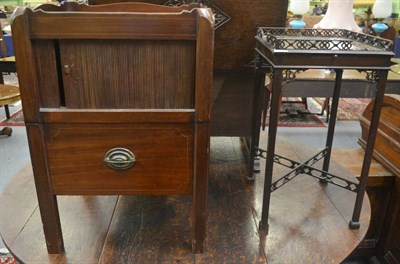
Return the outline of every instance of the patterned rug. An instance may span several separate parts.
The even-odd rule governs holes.
[[[362,114],[367,106],[371,101],[371,99],[369,98],[340,98],[339,101],[338,111],[337,116],[337,120],[358,120],[360,115]],[[321,110],[324,102],[325,98],[312,98],[312,100],[318,104],[317,109],[319,106],[319,110]],[[332,103],[332,99],[330,102]]]
[[[25,125],[24,120],[22,109],[20,109],[11,115],[9,119],[5,119],[0,122],[0,126],[23,126]],[[3,108],[2,110],[4,111]]]
[[[3,74],[4,83],[9,85],[18,86],[19,86],[17,74],[15,73],[11,73],[7,74]]]
[[[0,264],[19,264],[19,263],[8,250],[7,248],[1,248],[0,251]]]
[[[3,254],[0,258],[0,264],[19,264],[19,262],[11,255],[7,256],[3,256]]]
[[[282,105],[278,123],[278,126],[287,127],[325,127],[326,125],[317,114],[309,112],[311,111],[307,109],[303,103],[302,103],[300,98],[285,98],[286,103],[282,103]],[[268,126],[268,118],[267,116],[266,126]]]

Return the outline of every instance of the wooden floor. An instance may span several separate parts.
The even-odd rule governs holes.
[[[280,189],[272,193],[270,216],[270,234],[266,237],[260,237],[258,231],[262,202],[263,177],[259,174],[253,184],[245,181],[246,167],[242,141],[238,138],[217,137],[212,139],[209,190],[208,234],[205,254],[192,254],[190,219],[191,197],[145,197],[123,196],[62,196],[58,198],[66,251],[65,255],[47,255],[45,246],[31,169],[28,165],[12,179],[2,195],[0,203],[1,216],[0,230],[5,243],[20,261],[27,263],[206,263],[339,263],[348,256],[359,243],[367,231],[370,214],[370,207],[368,199],[364,199],[360,230],[349,230],[348,225],[354,204],[355,193],[331,185],[323,186],[310,176],[300,175]],[[299,160],[305,160],[309,156],[315,154],[311,150],[279,138],[277,153]],[[353,178],[332,162],[331,168],[342,176]],[[275,165],[275,177],[279,177],[286,169]]]

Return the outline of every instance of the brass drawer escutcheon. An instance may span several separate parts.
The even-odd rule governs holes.
[[[122,171],[122,170],[126,170],[130,168],[135,164],[136,158],[134,154],[129,150],[125,148],[114,148],[112,149],[111,149],[105,154],[104,161],[108,167],[112,169]]]

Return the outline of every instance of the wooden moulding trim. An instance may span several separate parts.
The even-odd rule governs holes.
[[[97,13],[92,14],[84,12],[75,13],[55,14],[46,14],[42,12],[34,12],[29,18],[29,22],[31,30],[30,35],[31,39],[163,39],[192,40],[196,39],[196,18],[192,13],[182,14],[147,14],[117,13],[119,14]],[[84,26],[73,26],[75,25],[86,25]]]
[[[400,176],[400,168],[395,165],[395,164],[391,161],[387,159],[389,158],[381,154],[378,150],[374,149],[373,152],[373,158],[375,158],[378,162],[382,164],[383,167],[395,175]],[[360,138],[358,140],[358,144],[362,146],[362,148],[366,148],[367,143],[364,139]]]
[[[124,13],[125,12],[148,12],[163,13],[161,12],[170,13],[179,13],[183,10],[192,10],[193,8],[200,7],[200,3],[191,3],[186,5],[182,5],[178,7],[165,6],[161,5],[147,3],[135,2],[115,3],[96,5],[92,5],[80,4],[76,2],[66,2],[60,6],[46,3],[39,6],[35,7],[36,10],[50,11],[57,12],[79,11],[84,12],[121,12],[122,9]]]
[[[384,260],[388,263],[399,263],[400,259],[399,261],[389,249],[384,256]]]
[[[39,120],[37,108],[39,109],[40,102],[38,96],[38,85],[36,73],[36,66],[34,62],[34,56],[31,43],[29,39],[29,27],[27,24],[26,17],[19,15],[24,9],[18,7],[13,16],[17,16],[12,22],[13,39],[15,56],[16,60],[15,62],[18,70],[18,77],[24,115],[25,121],[38,122]]]
[[[210,10],[206,9],[198,9],[198,36],[196,46],[196,77],[195,82],[196,88],[195,93],[196,121],[202,122],[206,122],[210,119],[211,111],[211,94],[213,78],[213,69],[214,47],[214,18]]]
[[[164,195],[191,195],[192,193],[191,186],[185,186],[181,189],[177,189],[163,190],[164,189],[156,190],[132,190],[128,189],[124,190],[120,188],[112,189],[108,188],[104,190],[100,190],[97,188],[92,189],[86,186],[82,189],[80,186],[72,185],[66,185],[62,186],[53,186],[53,190],[56,195]]]
[[[360,57],[360,55],[366,55],[361,52],[356,54],[342,51],[338,53],[339,57],[335,58],[335,54],[326,52],[322,50],[316,51],[311,50],[307,55],[303,50],[297,51],[290,50],[289,52],[291,56],[287,56],[288,52],[273,52],[269,47],[259,43],[260,39],[256,37],[257,42],[255,50],[259,54],[274,68],[279,69],[318,69],[337,68],[357,70],[390,70],[391,64],[390,60],[393,55],[391,52],[383,52],[376,54],[368,53],[368,57],[364,58]],[[309,58],[316,54],[323,54],[326,56],[321,57],[317,60],[308,60],[306,65],[304,65],[303,60]]]
[[[381,118],[380,121],[378,130],[377,134],[383,136],[381,137],[388,141],[392,143],[392,147],[397,150],[399,150],[400,148],[400,141],[395,139],[398,138],[397,127]],[[369,131],[369,130],[371,123],[370,118],[371,120],[372,111],[372,107],[371,107],[369,112],[365,114],[367,118],[364,116],[360,116],[359,118],[359,122],[361,126],[362,130],[364,127],[365,131]]]
[[[43,121],[47,123],[144,123],[150,122],[153,123],[186,123],[194,121],[194,109],[140,109],[136,110],[128,109],[103,109],[105,110],[92,109],[78,110],[74,109],[70,110],[56,109],[51,109],[47,108],[40,111]]]

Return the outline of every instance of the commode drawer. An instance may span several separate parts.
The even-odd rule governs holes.
[[[123,125],[119,124],[105,125],[83,124],[50,124],[44,126],[48,165],[51,182],[55,194],[188,194],[192,193],[193,169],[193,124],[171,124],[143,125],[133,124]]]

